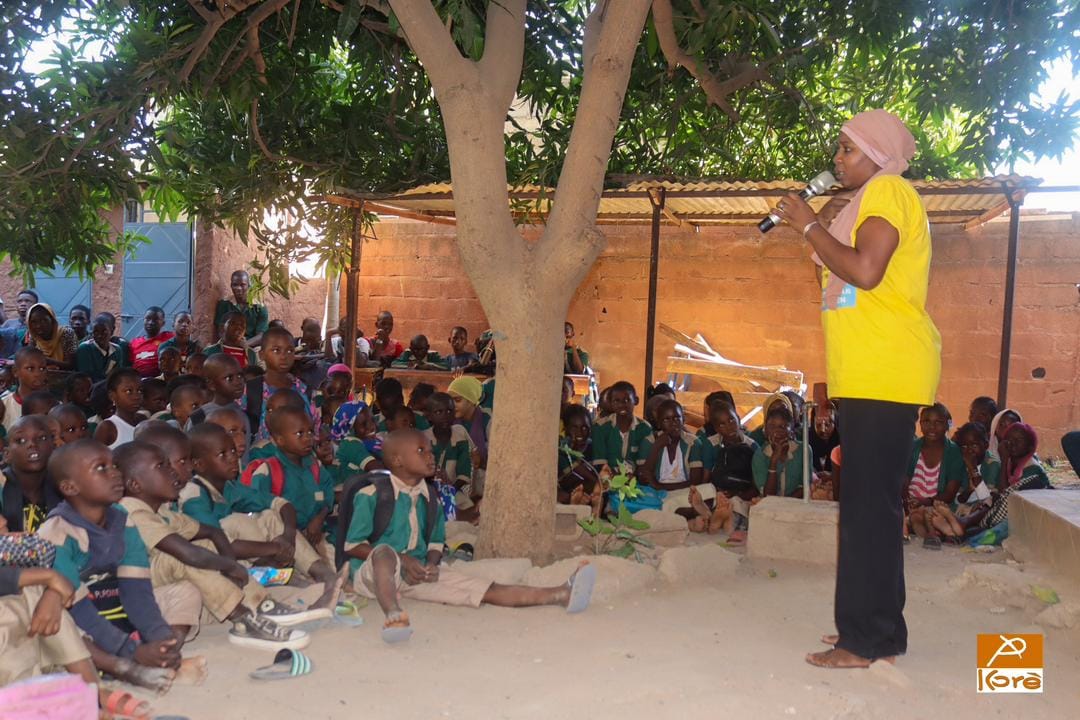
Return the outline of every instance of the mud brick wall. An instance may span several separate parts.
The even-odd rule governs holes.
[[[785,366],[803,371],[808,383],[824,380],[824,359],[817,284],[805,245],[796,234],[781,228],[762,238],[754,228],[719,227],[687,228],[662,228],[657,319],[689,334],[702,333],[721,354],[742,363]],[[1058,439],[1066,430],[1080,427],[1080,292],[1080,216],[1024,216],[1015,306],[1009,401],[1041,432],[1046,456],[1060,455]],[[936,226],[928,306],[943,336],[943,376],[938,397],[950,407],[957,422],[966,421],[968,402],[978,394],[996,395],[1008,226],[1002,219],[967,232],[953,226]],[[456,255],[453,227],[387,219],[377,226],[378,239],[365,242],[360,293],[360,324],[369,334],[378,310],[389,309],[396,315],[395,335],[404,343],[417,332],[427,334],[434,349],[444,352],[451,325],[463,324],[472,336],[486,328],[486,319]],[[591,355],[602,385],[627,378],[640,387],[643,381],[648,272],[649,234],[648,226],[603,226],[609,244],[574,296],[568,319],[575,324],[581,344]],[[661,380],[671,343],[658,334],[654,376]]]

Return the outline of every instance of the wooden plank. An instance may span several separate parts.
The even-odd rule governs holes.
[[[353,368],[354,392],[359,393],[363,388],[367,390],[368,403],[373,399],[373,394],[375,385],[381,377],[382,368],[359,368]]]
[[[398,368],[387,368],[383,374],[383,378],[394,378],[401,382],[405,400],[408,401],[410,393],[419,383],[428,383],[434,386],[437,392],[445,392],[457,375],[449,371],[439,371]]]
[[[694,339],[672,328],[661,322],[657,324],[660,332],[679,344],[684,345],[697,351],[709,355],[716,354],[708,347],[700,343]]]
[[[724,380],[740,380],[756,382],[765,385],[800,387],[803,381],[802,372],[744,365],[731,365],[687,358],[668,357],[667,372],[697,375]]]

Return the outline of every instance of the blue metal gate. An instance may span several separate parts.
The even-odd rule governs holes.
[[[190,308],[193,249],[193,236],[191,223],[126,223],[125,230],[146,236],[150,241],[137,246],[133,254],[125,258],[124,269],[121,320],[122,336],[130,340],[143,334],[143,319],[147,308],[155,305],[164,308],[166,315],[166,328],[171,328],[171,320],[175,313]]]
[[[91,306],[91,288],[92,282],[90,278],[82,279],[76,274],[72,276],[67,276],[67,271],[61,263],[52,269],[52,276],[43,270],[34,274],[35,285],[34,289],[38,294],[41,301],[50,305],[56,313],[61,325],[66,325],[70,309],[75,305]]]

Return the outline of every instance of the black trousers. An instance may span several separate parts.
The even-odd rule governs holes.
[[[903,514],[901,493],[913,445],[917,406],[883,401],[859,399],[841,399],[839,403],[841,434],[841,496],[839,510],[839,546],[835,600],[835,621],[839,635],[839,647],[864,658],[875,659],[905,653],[907,646],[907,629],[903,615],[905,600],[902,531]]]

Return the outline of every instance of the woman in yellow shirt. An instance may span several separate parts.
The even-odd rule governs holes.
[[[901,490],[912,448],[918,407],[933,404],[940,375],[940,336],[925,308],[931,250],[928,217],[914,188],[900,176],[917,150],[913,136],[897,117],[881,109],[856,114],[841,128],[834,162],[838,181],[855,195],[827,227],[797,194],[788,195],[778,204],[778,214],[805,235],[822,267],[822,310],[829,395],[838,399],[845,490],[841,505],[835,617],[838,634],[823,637],[834,649],[807,655],[808,663],[829,668],[867,667],[877,659],[891,659],[907,651],[907,628],[903,617],[904,597]]]

